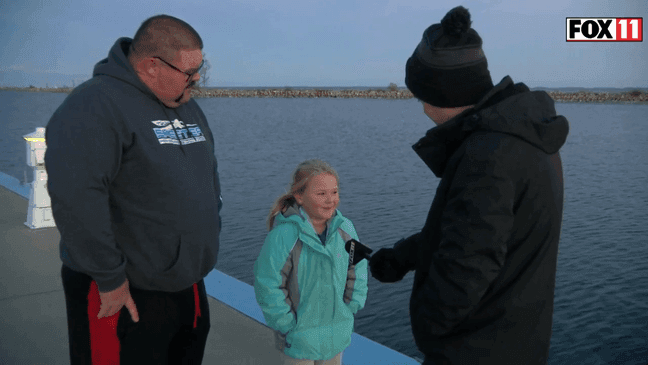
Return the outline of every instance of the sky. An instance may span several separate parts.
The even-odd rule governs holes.
[[[513,0],[458,1],[404,0],[271,0],[220,0],[216,1],[178,0],[132,1],[56,0],[0,1],[0,86],[62,86],[56,83],[79,83],[90,77],[95,63],[106,57],[109,50],[119,37],[132,37],[143,21],[152,15],[167,14],[180,18],[192,25],[203,38],[205,57],[212,65],[207,86],[216,87],[337,87],[386,87],[391,83],[404,87],[405,64],[420,41],[424,30],[432,24],[438,23],[449,10],[458,5],[466,7],[471,13],[472,27],[481,35],[492,78],[495,84],[507,75],[532,87],[648,87],[648,42],[566,42],[566,17],[641,17],[648,20],[648,0],[607,1],[603,0],[582,1],[560,0],[525,1]],[[644,24],[643,38],[647,35]]]

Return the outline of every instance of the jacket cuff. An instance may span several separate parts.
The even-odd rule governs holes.
[[[414,270],[416,266],[417,244],[419,233],[417,233],[405,239],[398,241],[394,246],[394,257],[400,266],[404,269],[408,271]]]
[[[276,330],[285,336],[286,335],[296,326],[296,322],[293,315],[293,317],[290,322],[289,326],[280,328],[277,328]]]
[[[359,308],[359,304],[355,302],[351,301],[348,305],[349,308],[352,314],[354,315],[358,312]]]
[[[102,279],[97,280],[96,278],[93,278],[97,283],[98,288],[101,293],[104,293],[112,291],[120,287],[126,280],[126,275],[123,271],[116,276],[112,278]]]

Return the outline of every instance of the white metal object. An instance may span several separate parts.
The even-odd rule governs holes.
[[[47,174],[44,163],[44,157],[46,148],[45,137],[45,127],[39,127],[32,133],[23,136],[27,143],[27,164],[33,167],[34,182],[30,183],[29,204],[26,225],[32,229],[51,227],[55,227],[55,223],[52,215],[50,198],[46,187],[47,181]]]

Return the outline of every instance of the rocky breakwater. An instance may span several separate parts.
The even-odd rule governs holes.
[[[287,88],[283,89],[197,89],[192,93],[196,97],[217,97],[240,98],[254,97],[267,98],[357,98],[380,99],[410,99],[414,97],[409,90],[402,89],[396,90],[383,90],[379,89],[371,90],[354,90],[344,89],[340,90],[308,89],[296,89]],[[617,93],[603,92],[605,93],[587,92],[570,92],[548,91],[548,94],[557,102],[592,103],[612,103],[617,102],[624,103],[648,103],[648,93],[639,91]]]
[[[194,97],[272,97],[295,98],[362,98],[385,99],[409,99],[414,96],[407,90],[334,90],[312,89],[293,89],[288,88],[284,89],[247,89],[243,90],[237,89],[210,89],[194,90]]]
[[[573,93],[559,92],[547,92],[555,101],[560,102],[589,103],[608,103],[612,102],[629,103],[644,103],[648,102],[648,93],[637,91],[621,93],[613,93],[577,92]]]
[[[257,89],[228,89],[206,88],[194,89],[192,93],[194,97],[203,98],[217,97],[240,98],[254,97],[271,98],[357,98],[380,99],[410,99],[414,97],[408,89],[375,89],[361,90],[343,89],[339,90],[327,89],[293,89],[289,87],[287,88]],[[546,91],[556,102],[581,103],[633,103],[648,104],[648,92],[636,90],[629,92],[572,92]],[[19,87],[0,87],[0,90],[38,92],[50,92],[69,93],[73,89],[68,87],[55,88]]]

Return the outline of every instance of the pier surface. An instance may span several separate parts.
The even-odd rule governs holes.
[[[24,223],[27,216],[28,201],[25,196],[30,185],[21,185],[18,180],[0,172],[0,246],[2,250],[0,257],[0,324],[0,364],[6,365],[41,364],[69,364],[66,306],[60,273],[61,267],[58,246],[60,236],[56,228],[29,229]],[[252,365],[268,365],[281,364],[286,356],[276,349],[273,330],[266,326],[255,300],[252,287],[214,269],[205,279],[210,310],[211,326],[204,357],[203,364]],[[351,346],[344,351],[343,364],[420,364],[418,361],[354,333]]]

